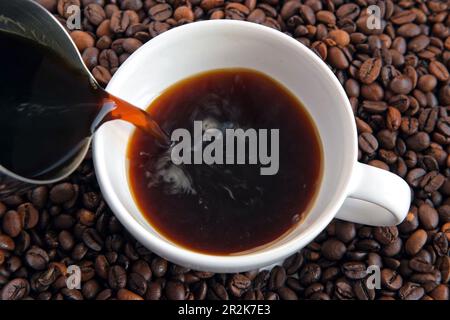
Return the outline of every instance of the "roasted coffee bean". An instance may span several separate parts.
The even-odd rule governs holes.
[[[149,281],[151,279],[152,273],[152,272],[149,265],[146,261],[142,260],[138,260],[134,262],[132,266],[131,271],[140,275],[145,281]]]
[[[425,293],[423,288],[418,285],[414,283],[409,282],[402,286],[399,290],[399,295],[400,299],[405,300],[418,300],[422,298],[424,294]]]
[[[331,66],[336,68],[339,69],[344,69],[348,68],[349,64],[349,62],[346,56],[342,50],[343,49],[341,49],[337,47],[330,47],[328,51],[328,57],[327,59]]]
[[[425,244],[427,240],[427,232],[422,229],[418,229],[408,238],[405,244],[405,251],[410,255],[414,255],[418,253],[422,248]]]
[[[75,195],[75,191],[73,185],[69,183],[62,183],[53,187],[50,191],[50,199],[53,203],[57,204],[61,204],[70,200]]]
[[[150,18],[154,20],[155,21],[162,21],[166,20],[170,17],[171,17],[173,12],[172,8],[169,4],[161,3],[162,4],[157,4],[150,8],[149,13]]]
[[[29,282],[25,279],[21,278],[17,278],[10,281],[4,285],[1,291],[1,300],[20,300],[24,298],[29,294],[30,288]]]
[[[367,59],[361,66],[358,73],[359,77],[359,78],[362,83],[369,84],[373,83],[378,77],[380,74],[382,63],[381,59]]]
[[[25,256],[25,260],[29,267],[30,266],[32,269],[37,270],[43,270],[46,268],[49,261],[50,260],[48,255],[47,252],[40,248],[35,246],[34,246],[26,252]]]
[[[395,77],[390,81],[389,89],[390,88],[394,93],[399,94],[407,94],[412,91],[413,85],[413,84],[410,78],[405,75],[399,75]]]
[[[361,280],[354,283],[353,288],[355,295],[358,300],[374,300],[375,298],[376,293],[374,288],[369,288],[364,280]]]
[[[378,148],[378,142],[375,137],[371,134],[367,132],[363,132],[359,137],[358,140],[360,148],[365,152],[369,154],[373,154]]]
[[[319,280],[321,276],[321,269],[319,265],[312,263],[308,264],[306,264],[301,270],[299,273],[299,279],[302,285],[305,286],[309,285]]]
[[[158,300],[161,298],[162,294],[162,288],[161,283],[157,282],[150,282],[148,285],[148,287],[145,298],[147,299],[145,300]]]
[[[390,269],[381,269],[381,283],[383,288],[393,291],[397,291],[401,288],[403,284],[403,280],[401,276],[395,271]]]
[[[84,11],[84,15],[92,25],[98,26],[102,21],[106,19],[106,14],[102,6],[98,4],[94,3],[90,3],[85,7]]]
[[[353,288],[349,282],[343,279],[339,279],[336,283],[334,289],[334,294],[336,298],[336,299],[343,300],[353,299],[354,297],[354,293]]]
[[[92,71],[92,73],[95,78],[100,84],[104,85],[108,83],[112,77],[111,73],[110,72],[107,68],[104,67],[99,65],[100,66],[96,66]]]
[[[380,243],[384,245],[387,245],[392,243],[397,239],[398,235],[398,231],[397,227],[393,226],[391,227],[376,227],[374,230],[374,238]]]
[[[127,284],[127,288],[133,292],[141,296],[142,296],[146,293],[147,289],[147,283],[146,281],[140,274],[136,273],[132,273],[128,275]]]
[[[144,300],[142,297],[135,293],[129,290],[121,288],[121,289],[118,290],[117,295],[117,299],[120,300]]]
[[[103,245],[103,241],[102,239],[96,230],[92,228],[86,228],[83,233],[82,238],[86,246],[95,251],[99,251],[102,249]]]
[[[429,68],[429,72],[433,75],[440,81],[447,81],[449,78],[449,72],[447,69],[441,62],[433,60],[434,61],[431,61],[428,68]]]
[[[293,255],[284,261],[283,266],[285,268],[286,272],[287,275],[291,275],[297,272],[302,265],[303,265],[304,259],[302,254],[300,253],[298,253]]]
[[[284,268],[279,266],[275,266],[271,271],[269,280],[268,284],[268,288],[271,290],[275,290],[283,286],[286,280],[286,272]]]
[[[18,236],[22,230],[23,226],[23,223],[21,218],[18,212],[16,211],[10,210],[5,213],[3,217],[3,231],[8,235],[14,238]]]
[[[430,230],[434,229],[438,226],[439,220],[439,216],[437,211],[432,207],[428,204],[424,203],[419,208],[418,214],[421,225],[427,230]]]
[[[350,279],[355,280],[363,279],[366,275],[366,270],[367,268],[365,264],[361,262],[345,262],[342,266],[342,272],[346,277]]]
[[[446,236],[443,232],[439,232],[434,235],[432,240],[433,242],[433,247],[438,256],[443,256],[447,254],[448,254],[449,250],[448,240]]]
[[[233,296],[237,297],[241,297],[250,287],[251,285],[251,281],[245,276],[241,274],[237,274],[233,275],[228,285],[229,289]],[[277,274],[275,277],[279,277],[277,279],[273,280],[273,282],[277,282],[280,276],[278,275],[281,272],[276,272]],[[284,270],[285,269],[281,268],[280,269],[284,271]]]
[[[287,287],[282,287],[277,290],[277,292],[279,297],[283,300],[298,300],[298,296],[297,295],[293,290]]]
[[[124,268],[118,265],[116,265],[110,267],[108,273],[108,282],[109,286],[113,289],[118,289],[125,288],[127,281],[127,277],[126,272]]]
[[[152,274],[156,276],[157,277],[163,277],[165,274],[167,270],[167,261],[161,258],[157,257],[152,260],[151,265]]]
[[[326,259],[334,261],[340,260],[344,255],[346,251],[346,247],[344,243],[336,239],[329,239],[322,244],[321,252]]]

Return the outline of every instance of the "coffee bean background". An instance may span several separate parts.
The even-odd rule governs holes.
[[[89,68],[100,83],[105,86],[121,64],[146,41],[176,26],[195,21],[211,19],[237,19],[262,24],[286,33],[309,47],[330,66],[346,90],[354,111],[359,137],[359,160],[402,176],[411,187],[413,199],[407,218],[397,227],[371,227],[335,220],[309,245],[270,271],[251,271],[239,274],[217,274],[192,270],[172,264],[148,251],[127,233],[106,205],[99,190],[90,156],[67,181],[54,185],[40,186],[24,195],[13,195],[0,204],[0,299],[90,299],[150,300],[163,299],[239,299],[276,300],[317,299],[448,300],[450,272],[449,242],[450,238],[450,75],[450,2],[443,0],[420,1],[332,0],[235,0],[37,0],[63,22],[69,17],[66,9],[71,5],[80,5],[82,12],[82,30],[72,31],[71,35]],[[381,290],[367,289],[364,272],[369,264],[381,267]],[[81,268],[81,289],[67,289],[64,275],[67,267],[74,264]],[[381,29],[368,29],[367,6],[376,4],[381,8]]]

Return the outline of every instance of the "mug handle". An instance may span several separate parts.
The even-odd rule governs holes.
[[[374,226],[389,226],[396,225],[402,222],[406,216],[409,210],[411,198],[411,191],[409,185],[400,177],[388,171],[357,162],[350,184],[349,194],[343,205],[338,212],[336,218],[362,224]]]

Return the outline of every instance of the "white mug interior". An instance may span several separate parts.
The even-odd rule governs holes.
[[[173,262],[199,270],[218,272],[238,272],[267,266],[283,259],[309,243],[322,231],[335,215],[345,199],[352,172],[357,159],[357,142],[356,129],[350,105],[345,93],[334,74],[313,52],[295,40],[275,30],[251,23],[235,21],[205,21],[187,25],[170,30],[147,43],[131,56],[116,73],[107,88],[108,92],[128,101],[141,108],[145,108],[165,89],[180,80],[206,70],[240,67],[258,70],[272,77],[286,87],[299,98],[312,117],[319,131],[323,147],[324,167],[322,183],[314,205],[303,222],[281,239],[266,247],[244,255],[220,256],[197,253],[176,245],[159,234],[143,216],[134,201],[128,181],[128,160],[126,156],[128,143],[135,127],[122,121],[115,121],[104,124],[94,136],[93,155],[100,186],[106,200],[122,224],[144,245],[154,252]]]

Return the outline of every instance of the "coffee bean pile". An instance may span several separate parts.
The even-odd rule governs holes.
[[[448,300],[450,272],[449,242],[450,238],[450,75],[450,2],[442,0],[421,1],[331,0],[235,0],[37,0],[64,22],[70,16],[66,9],[71,5],[80,5],[82,11],[81,30],[71,31],[71,35],[89,68],[100,83],[106,85],[120,65],[146,41],[178,25],[206,19],[228,19],[245,20],[274,28],[291,36],[307,46],[328,63],[346,90],[354,111],[359,137],[359,160],[402,176],[410,184],[413,200],[407,218],[397,227],[371,227],[335,220],[308,246],[270,271],[253,271],[237,274],[217,274],[192,270],[172,264],[148,251],[126,232],[104,202],[96,181],[90,155],[68,180],[55,185],[40,186],[23,195],[13,195],[0,204],[0,299],[118,299],[122,300],[161,299],[277,299]],[[68,289],[64,275],[71,264],[81,267],[81,289]],[[381,267],[381,289],[370,289],[366,283],[366,268],[372,265]],[[365,9],[372,4],[380,7],[380,28],[370,28],[372,16]]]

